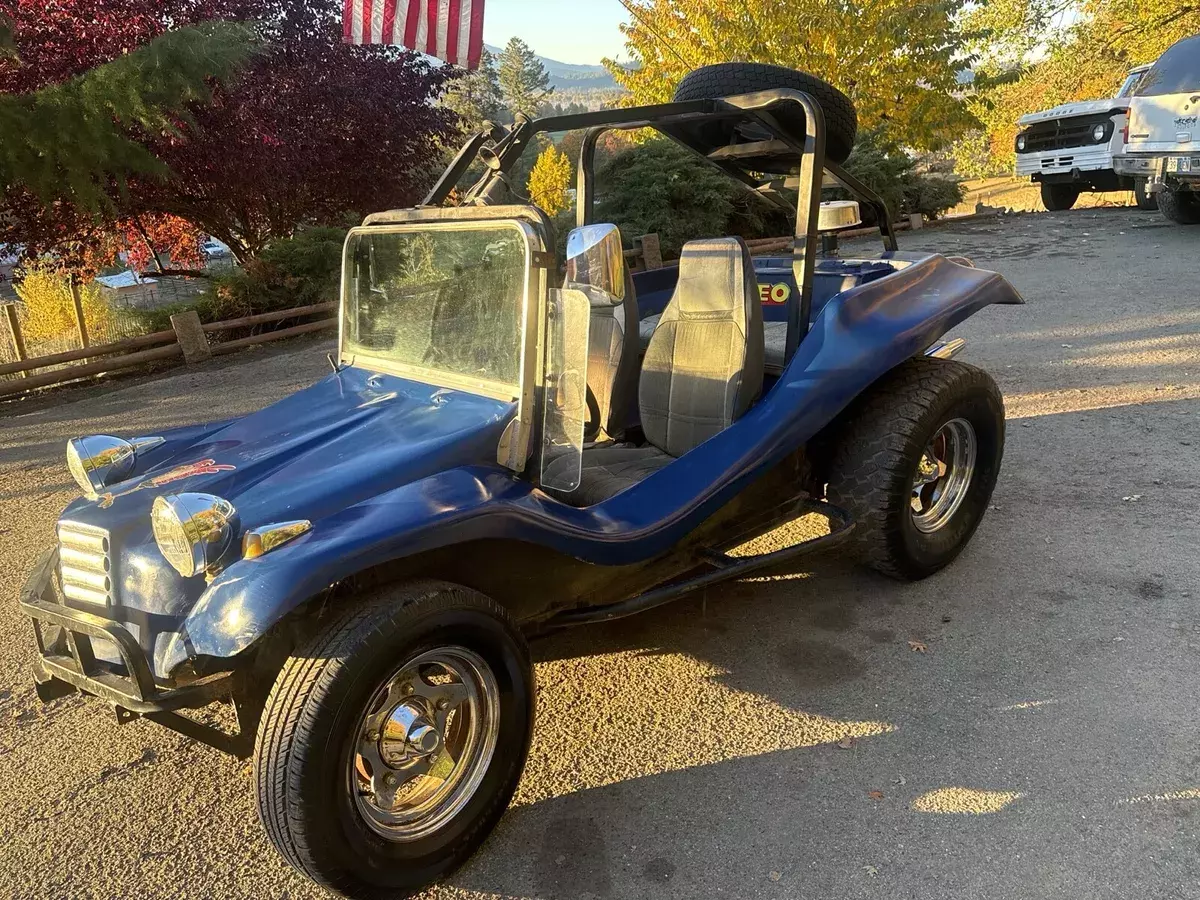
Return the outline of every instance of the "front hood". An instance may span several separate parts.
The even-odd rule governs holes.
[[[1125,111],[1121,101],[1114,99],[1078,101],[1060,105],[1048,110],[1031,113],[1021,117],[1018,121],[1019,126],[1026,126],[1047,120],[1062,119],[1078,116],[1092,115],[1112,111]]]
[[[150,509],[156,497],[167,492],[202,492],[218,495],[236,506],[242,529],[292,519],[310,519],[316,531],[325,516],[407,483],[460,465],[495,464],[498,441],[516,405],[351,367],[258,412],[237,420],[175,432],[165,444],[139,458],[138,474],[95,499],[82,498],[69,505],[61,518],[106,529],[115,550],[113,578],[117,601],[149,612],[177,614],[189,595],[203,589],[203,579],[180,580],[158,552],[150,526]]]

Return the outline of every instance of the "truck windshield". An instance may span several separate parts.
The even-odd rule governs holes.
[[[1145,75],[1138,86],[1137,96],[1155,96],[1193,92],[1200,92],[1200,34],[1178,42],[1168,49]]]
[[[514,222],[428,223],[353,230],[345,246],[341,357],[370,363],[433,383],[466,387],[483,382],[494,393],[518,393],[521,365],[522,333],[530,249],[524,231]]]

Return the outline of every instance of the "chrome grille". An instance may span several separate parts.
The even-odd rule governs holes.
[[[108,532],[102,529],[69,521],[63,521],[58,524],[61,584],[64,596],[70,599],[104,607],[110,604],[112,590],[110,544]]]

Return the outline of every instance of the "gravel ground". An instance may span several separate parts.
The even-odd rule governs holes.
[[[965,254],[1009,277],[1030,301],[1026,307],[989,308],[957,331],[970,341],[964,358],[993,371],[1005,394],[1010,421],[1006,460],[992,508],[967,552],[948,571],[917,585],[899,585],[827,557],[807,571],[723,587],[634,619],[562,635],[538,644],[539,718],[532,756],[515,805],[477,858],[431,897],[606,898],[1200,898],[1200,724],[1195,716],[1200,642],[1200,314],[1192,266],[1200,231],[1168,227],[1158,215],[1124,210],[1089,210],[962,223],[902,236],[902,246]],[[276,858],[255,821],[247,766],[141,720],[120,728],[102,704],[77,698],[39,707],[30,682],[31,634],[12,600],[74,490],[61,459],[64,439],[79,432],[139,433],[256,408],[322,376],[326,344],[310,344],[108,389],[65,393],[0,418],[0,628],[0,897],[320,897]]]

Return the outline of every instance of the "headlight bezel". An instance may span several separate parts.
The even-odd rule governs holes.
[[[184,578],[214,574],[222,568],[235,545],[240,528],[239,515],[232,503],[215,495],[195,492],[163,494],[156,498],[151,508],[151,525],[157,547],[167,562]]]
[[[1098,123],[1093,127],[1092,134],[1093,140],[1097,143],[1101,143],[1108,139],[1109,136],[1108,127],[1105,123]]]
[[[97,434],[68,439],[66,455],[68,471],[86,496],[95,497],[111,486],[129,478],[135,471],[139,453],[166,443],[163,437],[145,437],[128,440],[105,434]]]
[[[1023,132],[1016,136],[1015,144],[1017,152],[1024,152],[1027,146],[1027,134]]]

